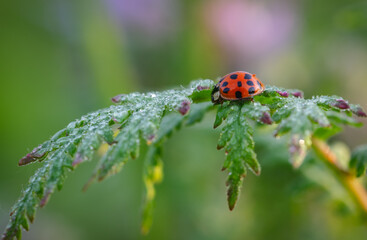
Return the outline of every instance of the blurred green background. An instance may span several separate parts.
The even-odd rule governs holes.
[[[320,94],[337,94],[367,109],[367,1],[327,0],[320,1],[260,0],[197,0],[193,1],[165,0],[39,0],[27,1],[0,1],[0,154],[0,230],[5,229],[11,207],[39,164],[17,167],[17,160],[73,120],[86,113],[111,105],[110,98],[118,94],[139,91],[159,90],[187,84],[192,80],[202,78],[215,79],[231,71],[243,70],[255,73],[266,84],[302,89],[307,97]],[[152,232],[147,236],[140,236],[140,213],[143,194],[142,171],[143,158],[129,162],[122,172],[100,183],[92,185],[84,194],[81,189],[94,168],[96,161],[81,165],[67,180],[62,191],[55,194],[48,205],[39,211],[30,231],[24,234],[24,239],[211,239],[367,239],[367,225],[360,220],[343,191],[325,171],[306,165],[299,170],[293,170],[287,162],[286,145],[280,140],[267,140],[271,135],[271,130],[261,129],[257,132],[257,154],[264,168],[260,177],[250,175],[246,178],[239,203],[232,213],[226,206],[225,184],[226,173],[220,172],[225,153],[216,150],[217,131],[211,130],[214,115],[209,115],[202,123],[175,134],[164,147],[165,179],[157,188],[157,199]],[[344,140],[350,148],[367,142],[367,127],[359,129],[347,128],[344,133],[335,137],[333,141]]]

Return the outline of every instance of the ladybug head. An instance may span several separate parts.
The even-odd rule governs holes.
[[[219,89],[219,84],[217,84],[214,88],[211,94],[211,99],[212,103],[217,104],[218,104],[222,103],[223,99],[221,97]]]

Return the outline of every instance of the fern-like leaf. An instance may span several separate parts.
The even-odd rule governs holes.
[[[139,156],[141,144],[145,142],[149,147],[144,168],[144,181],[146,188],[145,203],[143,209],[142,232],[148,232],[152,221],[152,211],[154,204],[155,186],[162,178],[162,147],[165,140],[177,129],[185,125],[191,125],[202,120],[206,113],[215,107],[210,101],[214,82],[210,80],[200,80],[192,83],[189,87],[159,92],[127,94],[117,96],[111,99],[116,105],[88,114],[73,122],[50,139],[36,148],[19,161],[19,166],[37,161],[44,162],[30,180],[21,197],[13,208],[10,221],[2,238],[7,239],[21,238],[21,228],[28,230],[28,221],[32,222],[37,208],[45,205],[54,191],[61,188],[67,172],[74,170],[77,165],[91,159],[102,144],[107,143],[109,148],[99,161],[91,179],[101,180],[120,171],[126,162]],[[214,128],[223,125],[218,143],[218,149],[224,148],[226,153],[223,170],[228,169],[227,190],[229,209],[233,209],[238,198],[243,179],[249,168],[256,176],[260,174],[261,169],[254,150],[253,129],[255,124],[278,124],[275,136],[290,134],[290,150],[291,161],[295,167],[300,166],[311,143],[312,136],[327,138],[341,130],[345,124],[357,127],[362,125],[352,117],[353,114],[365,118],[366,114],[360,106],[351,104],[337,96],[322,96],[304,99],[301,91],[268,86],[262,94],[254,97],[252,101],[226,102],[217,107],[217,111]],[[366,163],[364,150],[354,152],[351,164],[352,169],[356,166],[358,175],[364,171]]]
[[[298,90],[286,90],[271,86],[266,89],[263,95],[255,98],[259,102],[268,106],[272,112],[271,117],[278,125],[275,136],[280,136],[290,132],[291,137],[289,150],[290,154],[290,159],[294,167],[299,167],[302,163],[311,144],[311,136],[314,135],[326,138],[340,131],[343,124],[350,125],[356,127],[363,126],[360,122],[351,117],[353,113],[358,116],[364,116],[364,112],[359,105],[352,105],[340,97],[336,96],[320,96],[309,99],[302,98],[303,94]]]
[[[163,117],[173,112],[180,112],[176,117],[181,121],[182,115],[186,115],[190,111],[191,96],[205,96],[214,83],[210,80],[201,80],[194,82],[187,88],[142,94],[138,93],[117,96],[112,99],[117,105],[88,114],[71,123],[64,129],[55,134],[52,138],[39,146],[19,161],[19,165],[24,165],[36,161],[44,161],[43,165],[30,180],[28,186],[23,192],[22,196],[13,208],[10,221],[2,237],[4,239],[21,238],[21,226],[28,231],[28,220],[32,222],[37,208],[45,205],[56,188],[61,189],[67,171],[72,170],[79,164],[92,158],[94,154],[104,141],[110,145],[109,149],[101,159],[92,177],[101,180],[120,171],[125,162],[138,157],[141,138],[149,144],[161,140],[172,132],[172,128],[165,128],[159,135],[158,133]],[[175,124],[171,120],[168,124]]]
[[[278,124],[275,134],[275,136],[281,136],[289,133],[290,137],[289,148],[290,160],[294,167],[300,167],[312,142],[311,137],[315,135],[319,137],[324,136],[329,136],[336,133],[342,129],[341,125],[345,124],[358,127],[362,124],[350,116],[353,114],[364,117],[364,112],[360,106],[350,104],[340,97],[334,96],[321,96],[310,99],[303,99],[303,93],[299,90],[289,90],[272,86],[268,86],[263,94],[254,97],[253,101],[225,103],[219,106],[214,124],[214,128],[220,126],[226,119],[226,123],[222,130],[218,144],[218,149],[224,148],[226,153],[226,159],[223,166],[223,170],[229,169],[229,175],[227,181],[228,190],[227,188],[228,204],[231,211],[233,209],[238,198],[243,178],[246,174],[248,168],[258,176],[260,173],[260,166],[257,160],[254,150],[254,142],[252,138],[253,128],[247,119],[252,119],[259,123],[270,124],[274,122]]]
[[[226,123],[221,132],[217,148],[220,149],[224,148],[226,155],[226,159],[221,170],[229,169],[229,175],[226,183],[228,187],[227,192],[228,206],[231,211],[234,207],[238,198],[243,179],[247,173],[247,169],[250,169],[254,174],[259,175],[261,170],[259,162],[257,161],[256,154],[254,151],[253,128],[247,118],[251,118],[260,121],[264,119],[264,115],[269,117],[268,108],[257,103],[251,102],[240,103],[238,104],[229,104],[227,103],[218,107],[214,128],[218,127],[222,123],[224,119],[226,119]],[[268,120],[264,122],[271,123],[270,116]]]

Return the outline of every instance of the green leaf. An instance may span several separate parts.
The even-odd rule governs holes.
[[[290,159],[294,167],[299,167],[302,163],[311,144],[311,136],[315,134],[316,136],[329,137],[340,131],[340,125],[344,124],[356,127],[360,127],[361,123],[352,118],[350,108],[352,106],[356,113],[357,110],[364,111],[357,105],[352,105],[348,103],[340,97],[336,96],[320,96],[309,99],[305,99],[297,95],[298,90],[288,90],[270,86],[263,94],[268,97],[260,96],[256,99],[261,103],[267,105],[272,113],[272,118],[278,125],[275,136],[281,136],[290,132],[291,137],[289,145]]]
[[[34,220],[36,209],[45,205],[54,191],[61,189],[68,172],[87,160],[92,160],[96,151],[105,145],[107,149],[99,161],[91,179],[97,178],[101,180],[120,171],[126,162],[139,156],[141,144],[145,143],[149,146],[144,172],[144,180],[147,192],[143,214],[142,231],[146,233],[150,229],[154,199],[154,187],[158,180],[156,172],[162,170],[161,156],[163,143],[175,130],[200,122],[208,111],[217,108],[214,128],[223,125],[218,142],[218,149],[224,148],[226,153],[223,170],[228,169],[227,190],[229,209],[233,209],[239,196],[241,184],[249,169],[258,176],[261,171],[254,149],[253,130],[252,121],[261,124],[277,124],[276,136],[290,135],[289,149],[291,161],[296,168],[301,165],[311,143],[311,136],[320,136],[327,138],[342,130],[343,125],[358,127],[362,124],[351,116],[367,117],[365,111],[358,105],[354,105],[337,96],[319,96],[304,100],[302,91],[268,86],[262,94],[255,96],[253,100],[227,101],[217,107],[211,104],[211,93],[215,83],[210,80],[199,80],[191,83],[189,87],[158,92],[122,94],[112,98],[115,105],[85,115],[69,124],[50,139],[37,147],[19,161],[19,166],[37,161],[42,162],[40,167],[30,179],[20,198],[13,208],[10,221],[2,237],[6,239],[21,238],[21,229],[28,229],[28,224]],[[357,150],[352,157],[351,166],[359,177],[366,169],[365,150]]]
[[[249,102],[245,102],[243,107],[242,108],[242,114],[243,114],[247,117],[252,119],[262,124],[272,124],[273,122],[272,118],[270,116],[270,110],[268,106],[262,105],[260,103],[251,101]]]
[[[222,129],[218,143],[218,149],[224,148],[226,153],[226,158],[222,170],[228,169],[229,173],[227,180],[227,197],[229,209],[232,211],[238,199],[243,179],[246,175],[248,167],[255,175],[259,175],[261,170],[260,166],[256,158],[256,154],[254,151],[254,142],[252,137],[253,129],[249,123],[241,109],[243,107],[240,103],[239,105],[233,105],[225,107],[222,106],[218,108],[216,123],[222,122],[224,117],[227,117],[226,123]]]
[[[222,124],[222,123],[227,117],[230,111],[232,110],[229,106],[228,102],[219,106],[217,112],[214,124],[214,126],[212,127],[216,128]]]
[[[366,174],[367,164],[367,145],[362,145],[358,147],[352,152],[350,163],[350,169],[354,170],[355,173],[357,177],[360,177]]]
[[[61,190],[67,172],[86,160],[90,160],[103,143],[107,143],[109,147],[106,153],[101,159],[92,177],[101,180],[110,175],[119,172],[126,161],[138,157],[142,138],[149,144],[160,142],[172,133],[173,129],[178,128],[186,118],[190,107],[190,97],[194,91],[199,93],[204,86],[207,91],[214,83],[208,79],[192,82],[191,87],[161,92],[141,93],[132,93],[128,95],[118,95],[112,99],[117,105],[90,113],[71,123],[65,128],[56,133],[52,138],[36,148],[19,161],[20,166],[35,161],[44,161],[43,164],[30,180],[27,187],[13,209],[10,221],[3,235],[3,239],[12,239],[16,237],[21,238],[21,227],[28,229],[28,220],[33,222],[36,209],[45,205],[56,188]],[[195,116],[191,116],[192,123],[199,121],[202,117],[197,111]],[[161,127],[164,116],[170,116],[169,120]],[[198,108],[205,113],[210,108],[208,104],[205,108]],[[175,114],[172,112],[180,112]]]
[[[194,103],[207,102],[211,100],[211,96],[212,90],[214,86],[214,82],[210,80],[200,80],[202,81],[195,82],[193,86],[193,84],[190,86],[195,87],[193,92],[190,96],[190,97]]]

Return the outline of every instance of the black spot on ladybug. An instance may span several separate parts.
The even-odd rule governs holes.
[[[238,87],[242,87],[242,82],[240,81],[238,81],[237,84]]]
[[[236,91],[235,94],[237,99],[238,97],[238,99],[242,98],[242,93],[240,91]]]
[[[251,79],[252,78],[251,74],[245,74],[244,79]]]
[[[250,94],[254,94],[255,93],[255,89],[256,88],[252,87],[248,89],[248,93]]]
[[[223,93],[227,93],[231,90],[229,88],[225,88],[224,90],[223,88]]]
[[[232,79],[237,79],[238,75],[237,74],[233,74],[229,77]]]
[[[251,81],[247,81],[247,85],[252,86],[254,86],[254,83]]]
[[[228,82],[223,82],[222,87],[224,87],[228,85]]]

